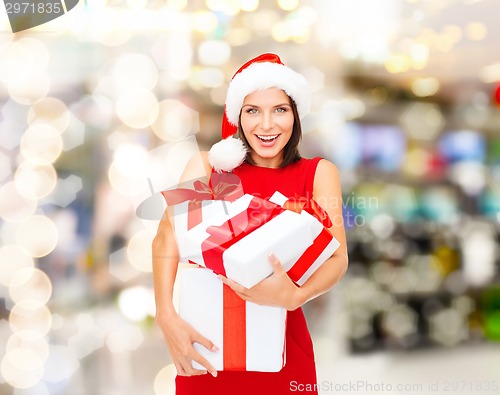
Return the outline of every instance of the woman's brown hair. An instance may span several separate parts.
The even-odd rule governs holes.
[[[283,159],[279,167],[282,168],[301,159],[298,147],[300,141],[302,137],[302,133],[301,124],[296,104],[293,99],[289,98],[290,104],[294,118],[294,122],[292,132],[290,139],[283,149]],[[250,154],[252,149],[245,136],[241,124],[241,112],[240,114],[240,118],[238,122],[238,135],[248,149],[245,160],[249,164],[255,165],[255,163],[252,159]]]

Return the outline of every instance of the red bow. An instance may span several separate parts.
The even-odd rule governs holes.
[[[165,199],[168,205],[174,205],[188,201],[188,229],[190,229],[198,224],[202,221],[202,200],[220,200],[233,201],[244,195],[243,189],[239,177],[233,174],[227,173],[217,174],[219,173],[212,173],[208,185],[197,179],[193,184],[193,189],[189,188],[178,188],[161,192]]]
[[[207,268],[211,269],[218,274],[226,275],[225,269],[223,263],[223,255],[224,251],[284,211],[282,207],[266,200],[254,197],[250,202],[248,207],[242,212],[231,218],[219,226],[209,226],[206,231],[210,236],[202,242],[202,248],[203,258]]]
[[[175,205],[187,201],[191,201],[196,202],[204,200],[222,200],[233,201],[242,196],[243,196],[243,190],[239,178],[232,174],[221,174],[213,173],[208,183],[208,184],[197,179],[193,184],[193,188],[179,188],[171,190],[161,191],[168,205]]]

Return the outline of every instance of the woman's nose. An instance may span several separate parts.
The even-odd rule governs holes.
[[[266,112],[264,113],[263,113],[261,121],[261,127],[264,131],[273,129],[272,128],[273,121],[272,118],[272,114]]]

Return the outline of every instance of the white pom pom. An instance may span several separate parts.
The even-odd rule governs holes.
[[[230,172],[241,164],[244,160],[246,156],[247,150],[243,142],[239,139],[230,137],[220,141],[212,146],[208,154],[208,159],[211,166],[218,172],[225,171]]]

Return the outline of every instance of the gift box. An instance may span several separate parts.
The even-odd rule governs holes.
[[[200,179],[194,180],[191,188],[183,187],[162,191],[161,193],[168,206],[173,206],[174,229],[177,235],[182,234],[212,215],[221,212],[227,212],[227,204],[244,195],[240,180],[235,174],[221,173],[223,174],[213,173],[207,184]]]
[[[218,370],[275,372],[281,370],[285,362],[285,342],[286,310],[281,308],[254,304],[243,300],[217,277],[211,270],[203,268],[188,268],[180,271],[179,315],[204,336],[213,342],[220,349],[216,352],[209,351],[198,343],[194,343],[194,348]],[[193,360],[192,366],[196,369],[206,369]]]
[[[312,233],[308,230],[313,224],[311,216],[306,213],[302,215],[292,211],[286,210],[270,201],[246,194],[231,204],[228,208],[228,214],[221,212],[208,218],[177,238],[180,255],[193,262],[211,269],[218,274],[223,274],[246,287],[250,288],[271,274],[273,270],[268,260],[269,253],[274,253],[287,271],[301,253],[307,249],[313,242]]]
[[[246,287],[250,288],[271,274],[273,270],[268,260],[269,253],[274,253],[290,276],[297,284],[302,285],[312,274],[334,251],[339,245],[321,221],[329,220],[327,214],[317,206],[313,206],[319,214],[303,208],[311,208],[310,200],[298,198],[294,202],[280,194],[273,195],[275,201],[281,201],[284,207],[271,201],[246,194],[229,205],[226,212],[220,212],[211,216],[186,232],[178,238],[179,253],[183,258],[211,269],[216,273],[224,275]]]
[[[290,278],[301,287],[321,265],[339,248],[340,244],[333,236],[328,229],[332,224],[328,214],[312,199],[306,199],[299,196],[289,199],[277,191],[270,199],[272,201],[288,209],[300,212],[303,210],[310,213],[314,216],[317,221],[311,229],[314,239],[312,244],[304,251],[287,272]]]

